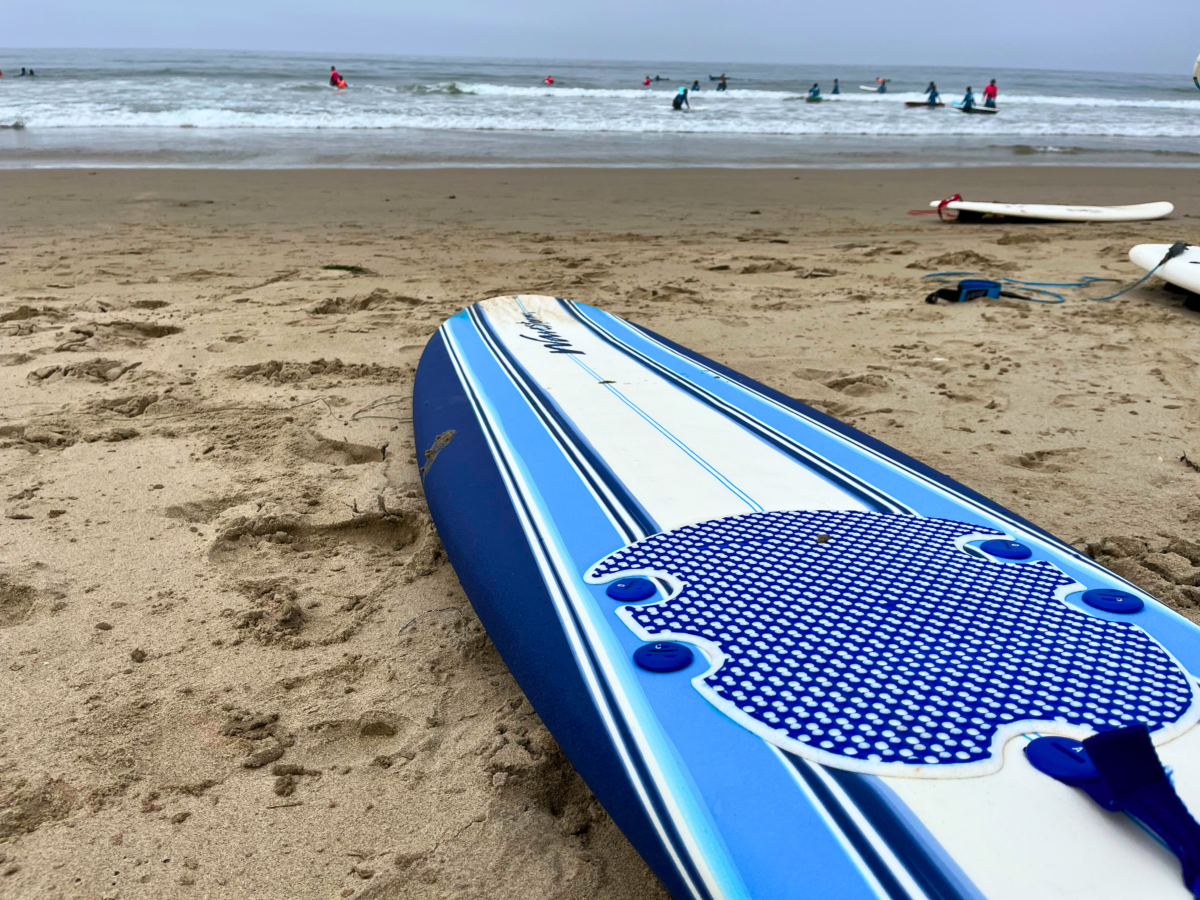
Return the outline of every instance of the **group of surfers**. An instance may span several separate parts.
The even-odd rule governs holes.
[[[689,88],[680,85],[671,104],[675,110],[690,109],[688,100]],[[995,108],[998,91],[995,78],[983,90],[984,104],[985,108]],[[924,92],[928,98],[927,103],[931,106],[941,105],[940,94],[935,82],[931,81]],[[330,66],[329,86],[341,89],[348,87],[347,83],[334,65]],[[975,98],[972,88],[968,86],[964,97],[959,106],[964,109],[971,109],[975,107]],[[727,75],[723,73],[719,76],[709,76],[710,81],[717,81],[716,92],[727,91]],[[818,100],[822,98],[819,83],[814,83],[808,91],[808,100]],[[892,79],[876,78],[878,93],[886,93],[888,83]],[[643,85],[648,87],[654,82],[666,80],[661,76],[651,77],[648,73],[643,80]],[[834,78],[831,95],[841,94],[839,78]],[[545,85],[555,85],[555,79],[551,74],[542,79]],[[697,78],[689,90],[693,92],[702,90]],[[27,74],[23,68],[21,75]]]
[[[720,92],[728,90],[727,77],[723,72],[720,76],[709,76],[709,80],[718,82],[715,91]],[[666,80],[670,80],[657,75],[652,78],[650,75],[646,75],[642,82],[643,86],[649,87],[654,82],[660,82]],[[689,90],[693,92],[699,92],[701,88],[699,80],[695,79],[690,89],[682,87],[678,90],[683,91]]]
[[[998,93],[998,87],[995,79],[991,79],[989,84],[983,89],[984,107],[995,109]],[[931,106],[943,105],[935,82],[931,81],[924,92],[928,96],[927,103]],[[976,105],[975,97],[972,87],[968,85],[964,97],[959,106],[964,109],[973,109]],[[823,99],[819,84],[815,82],[808,91],[808,99],[815,100]],[[877,93],[886,93],[889,79],[877,78],[878,86]],[[836,95],[841,93],[839,80],[834,78],[831,94]]]
[[[995,79],[991,79],[989,84],[983,89],[984,107],[991,109],[996,108],[998,89]],[[935,82],[931,81],[924,92],[928,97],[927,101],[928,105],[933,106],[941,105],[940,94]],[[968,110],[976,107],[975,97],[971,86],[967,86],[963,100],[958,104],[960,108]]]

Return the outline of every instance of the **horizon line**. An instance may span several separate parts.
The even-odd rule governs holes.
[[[598,63],[717,64],[713,59],[665,59],[653,60],[618,57],[584,57],[568,56],[537,58],[533,57],[438,54],[414,54],[359,51],[241,48],[217,47],[143,46],[122,47],[78,45],[57,47],[13,46],[0,46],[0,54],[16,51],[36,52],[63,51],[160,52],[167,51],[201,53],[206,52],[319,56],[350,56],[437,60],[476,60],[545,63]],[[1150,71],[1071,68],[1042,68],[976,65],[964,66],[938,64],[927,66],[931,69],[953,69],[984,68],[994,71],[1026,71],[1084,73],[1111,75],[1173,75],[1175,70]],[[838,65],[886,68],[908,68],[921,66],[921,63],[863,63],[843,61],[831,62],[812,61],[798,62],[727,60],[720,65],[831,66]],[[1179,76],[1187,82],[1191,81],[1190,73],[1185,72]]]

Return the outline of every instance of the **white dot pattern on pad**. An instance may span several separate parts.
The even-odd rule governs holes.
[[[1179,720],[1194,696],[1186,675],[1158,643],[1132,624],[1104,620],[1076,611],[1054,597],[1056,589],[1076,583],[1049,562],[1001,563],[974,557],[953,546],[955,537],[1001,533],[956,521],[856,512],[761,512],[715,520],[655,535],[604,558],[588,575],[595,580],[633,571],[669,572],[684,586],[671,600],[627,609],[627,615],[649,636],[697,637],[717,645],[728,659],[704,680],[727,714],[832,756],[855,760],[855,768],[892,764],[929,766],[989,763],[997,731],[1024,722],[1060,722],[1090,730],[1144,721],[1152,731]]]

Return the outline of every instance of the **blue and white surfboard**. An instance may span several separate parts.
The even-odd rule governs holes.
[[[1052,536],[956,482],[855,430],[703,357],[598,309],[550,297],[518,295],[480,302],[449,319],[429,342],[416,375],[414,421],[427,500],[447,552],[486,629],[531,702],[591,789],[676,898],[959,900],[963,898],[1187,898],[1178,858],[1130,816],[1111,812],[1031,765],[1024,748],[1047,734],[1082,740],[1100,731],[1143,723],[1181,798],[1200,811],[1200,629]]]

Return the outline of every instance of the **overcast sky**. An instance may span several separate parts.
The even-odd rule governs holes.
[[[425,0],[128,0],[10,0],[4,4],[2,44],[11,47],[199,48],[504,57],[875,64],[911,64],[1188,73],[1200,49],[1200,0],[993,0],[985,3],[972,0],[846,0],[814,3],[795,0],[581,0]]]

